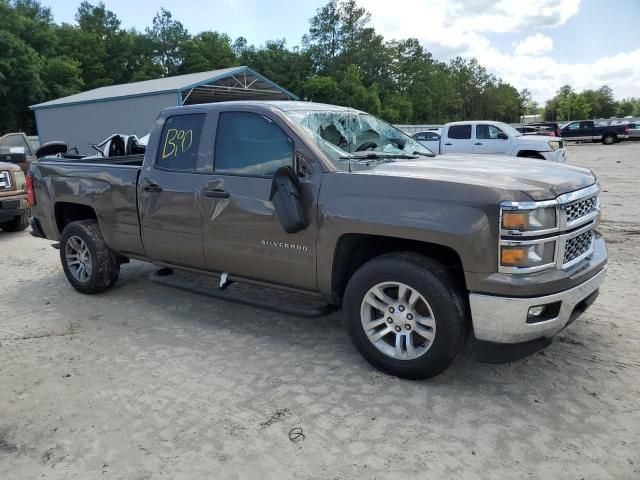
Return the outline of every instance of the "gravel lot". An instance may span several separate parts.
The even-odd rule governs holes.
[[[154,267],[136,261],[123,267],[117,288],[99,296],[84,296],[74,291],[64,279],[56,250],[25,232],[14,234],[0,233],[0,479],[42,478],[87,479],[103,478],[154,479],[316,478],[321,479],[385,478],[482,478],[640,479],[640,180],[640,143],[571,146],[569,162],[594,168],[603,187],[604,221],[602,228],[609,242],[610,271],[598,302],[543,352],[509,365],[479,365],[467,349],[446,373],[428,382],[403,381],[375,371],[355,352],[340,325],[341,313],[314,320],[297,319],[156,286],[147,280]],[[291,429],[300,428],[305,436],[295,443],[288,438]]]

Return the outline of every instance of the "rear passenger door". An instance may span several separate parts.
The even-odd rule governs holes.
[[[442,154],[451,153],[473,153],[472,124],[459,124],[449,126],[446,133],[446,137],[442,137]]]
[[[166,118],[156,150],[153,162],[146,162],[140,174],[138,185],[138,202],[143,244],[148,257],[154,261],[200,269],[205,267],[203,252],[201,208],[201,191],[206,183],[207,178],[206,173],[211,173],[213,168],[210,150],[203,146],[209,139],[202,133],[206,116],[203,112],[176,115]],[[117,185],[113,191],[117,196]]]
[[[280,119],[268,112],[263,114],[250,111],[228,111],[218,114],[215,136],[214,173],[208,176],[203,189],[203,235],[204,253],[207,269],[217,272],[227,272],[231,275],[312,290],[316,289],[317,200],[322,172],[303,145]],[[282,228],[270,198],[273,174],[280,166],[290,166],[299,174],[303,205],[308,225],[306,229],[294,234],[288,234]],[[306,167],[304,175],[300,168],[303,163]]]

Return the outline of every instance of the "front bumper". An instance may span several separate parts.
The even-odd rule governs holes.
[[[556,334],[583,312],[593,301],[605,278],[607,266],[583,283],[564,291],[549,295],[533,297],[510,297],[473,293],[469,295],[470,308],[475,335],[478,340],[509,344],[519,343],[541,338],[550,338]],[[559,309],[554,317],[533,323],[527,322],[530,307],[553,304],[557,306],[559,301]]]
[[[546,160],[553,161],[561,163],[566,163],[567,159],[567,154],[565,148],[561,148],[555,151],[551,151],[541,152],[541,153],[545,158]]]
[[[29,207],[24,196],[20,195],[21,196],[5,197],[0,198],[0,222],[9,221],[16,217],[28,213]]]

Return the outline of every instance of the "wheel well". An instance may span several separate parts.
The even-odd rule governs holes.
[[[364,264],[374,258],[387,253],[396,252],[412,252],[421,254],[440,262],[449,270],[458,288],[462,291],[466,290],[463,267],[459,255],[451,248],[437,244],[413,240],[363,234],[344,234],[338,241],[333,263],[332,278],[332,292],[337,301],[343,296],[347,284],[352,275]]]
[[[517,157],[523,157],[540,159],[544,159],[544,156],[539,153],[539,152],[532,150],[523,150],[518,152]]]
[[[55,217],[59,233],[62,233],[66,225],[75,221],[87,219],[97,219],[95,211],[92,207],[86,205],[63,202],[60,202],[55,204]]]

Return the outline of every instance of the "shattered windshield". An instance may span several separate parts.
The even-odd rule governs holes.
[[[359,112],[333,111],[314,111],[289,111],[285,114],[293,121],[304,128],[312,137],[316,143],[334,162],[340,169],[348,171],[358,169],[371,168],[381,163],[392,162],[402,159],[415,159],[421,157],[433,157],[434,153],[401,131],[389,124],[371,115]]]

